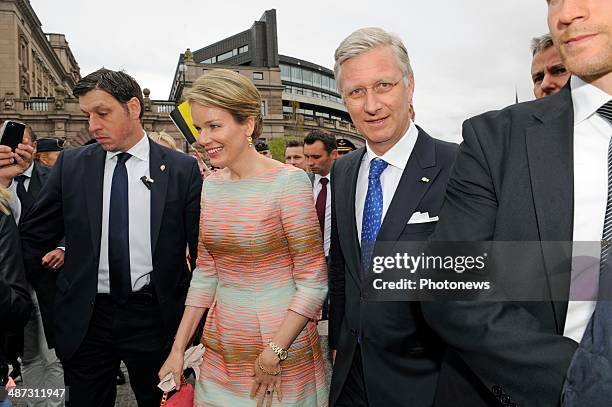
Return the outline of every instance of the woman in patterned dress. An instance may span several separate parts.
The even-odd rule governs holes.
[[[207,72],[196,81],[185,97],[190,104],[194,123],[199,133],[198,143],[205,148],[213,166],[222,168],[205,179],[202,193],[198,257],[186,303],[186,308],[171,352],[160,372],[160,378],[173,371],[177,383],[181,373],[184,351],[205,311],[209,309],[202,339],[205,349],[200,378],[196,384],[195,405],[233,407],[262,405],[285,406],[328,406],[328,390],[320,344],[315,322],[327,293],[327,274],[320,232],[312,199],[311,184],[305,172],[258,154],[252,144],[262,131],[261,95],[249,79],[232,71],[218,69]]]

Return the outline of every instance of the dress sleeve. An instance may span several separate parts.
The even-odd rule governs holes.
[[[198,251],[195,270],[194,270],[185,304],[189,306],[204,308],[210,308],[214,301],[218,280],[218,276],[215,264],[214,259],[207,250],[204,243],[204,231],[206,227],[205,217],[203,216],[206,203],[205,195],[207,185],[210,183],[206,179],[203,186],[201,197],[198,246]]]
[[[312,186],[305,172],[292,170],[288,174],[281,201],[281,219],[293,264],[293,276],[297,290],[292,299],[289,309],[295,312],[312,319],[318,318],[321,307],[327,295],[327,270],[321,235],[312,197]]]

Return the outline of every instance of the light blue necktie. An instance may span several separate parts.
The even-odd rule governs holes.
[[[363,213],[362,220],[361,247],[362,273],[367,273],[378,233],[381,226],[383,207],[383,194],[380,180],[380,176],[389,164],[380,158],[374,158],[370,164],[368,179],[368,186]]]

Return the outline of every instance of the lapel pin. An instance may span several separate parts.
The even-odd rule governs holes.
[[[420,180],[420,182],[427,183],[431,182],[430,181],[430,179],[426,177],[422,177]]]
[[[162,172],[165,171],[166,167],[165,165],[161,165],[160,168],[160,169]]]

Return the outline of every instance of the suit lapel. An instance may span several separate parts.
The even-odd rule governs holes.
[[[20,201],[22,206],[22,219],[24,218],[33,206],[40,191],[41,187],[41,183],[38,165],[34,162],[30,180],[30,182],[26,193],[24,199]]]
[[[380,243],[397,241],[401,233],[423,197],[434,181],[441,169],[436,166],[435,155],[435,145],[433,140],[426,132],[419,128],[417,141],[401,177],[395,193],[387,211],[377,238],[377,247]],[[430,182],[421,182],[422,177],[428,178]]]
[[[151,247],[152,253],[154,253],[159,235],[163,213],[165,206],[169,172],[172,170],[166,161],[166,153],[161,147],[151,140],[149,140],[150,150],[150,177],[154,182],[151,188]]]
[[[32,197],[35,202],[39,194],[41,189],[44,182],[42,179],[42,175],[40,167],[38,164],[34,163],[32,175],[30,183],[28,190],[28,194]]]
[[[345,205],[337,205],[336,208],[337,227],[340,241],[343,247],[343,251],[348,254],[345,258],[348,264],[354,278],[358,285],[361,283],[361,254],[357,231],[355,216],[355,206],[357,179],[361,162],[366,150],[365,148],[361,148],[360,150],[342,159],[351,161],[346,163],[344,174],[334,174],[334,176],[343,176],[334,184],[339,190],[334,193],[340,196]]]
[[[90,227],[93,251],[94,249],[93,257],[99,259],[100,254],[101,226],[102,222],[104,173],[106,156],[106,152],[99,145],[95,145],[89,148],[89,159],[84,161],[83,181],[87,206],[88,215],[90,222]]]
[[[531,185],[540,239],[543,243],[542,248],[552,299],[568,298],[569,294],[571,259],[571,243],[573,235],[573,121],[573,109],[570,89],[567,85],[558,95],[551,96],[548,104],[534,115],[538,123],[526,129],[526,143]],[[563,332],[568,303],[557,301],[553,303],[558,333]]]

